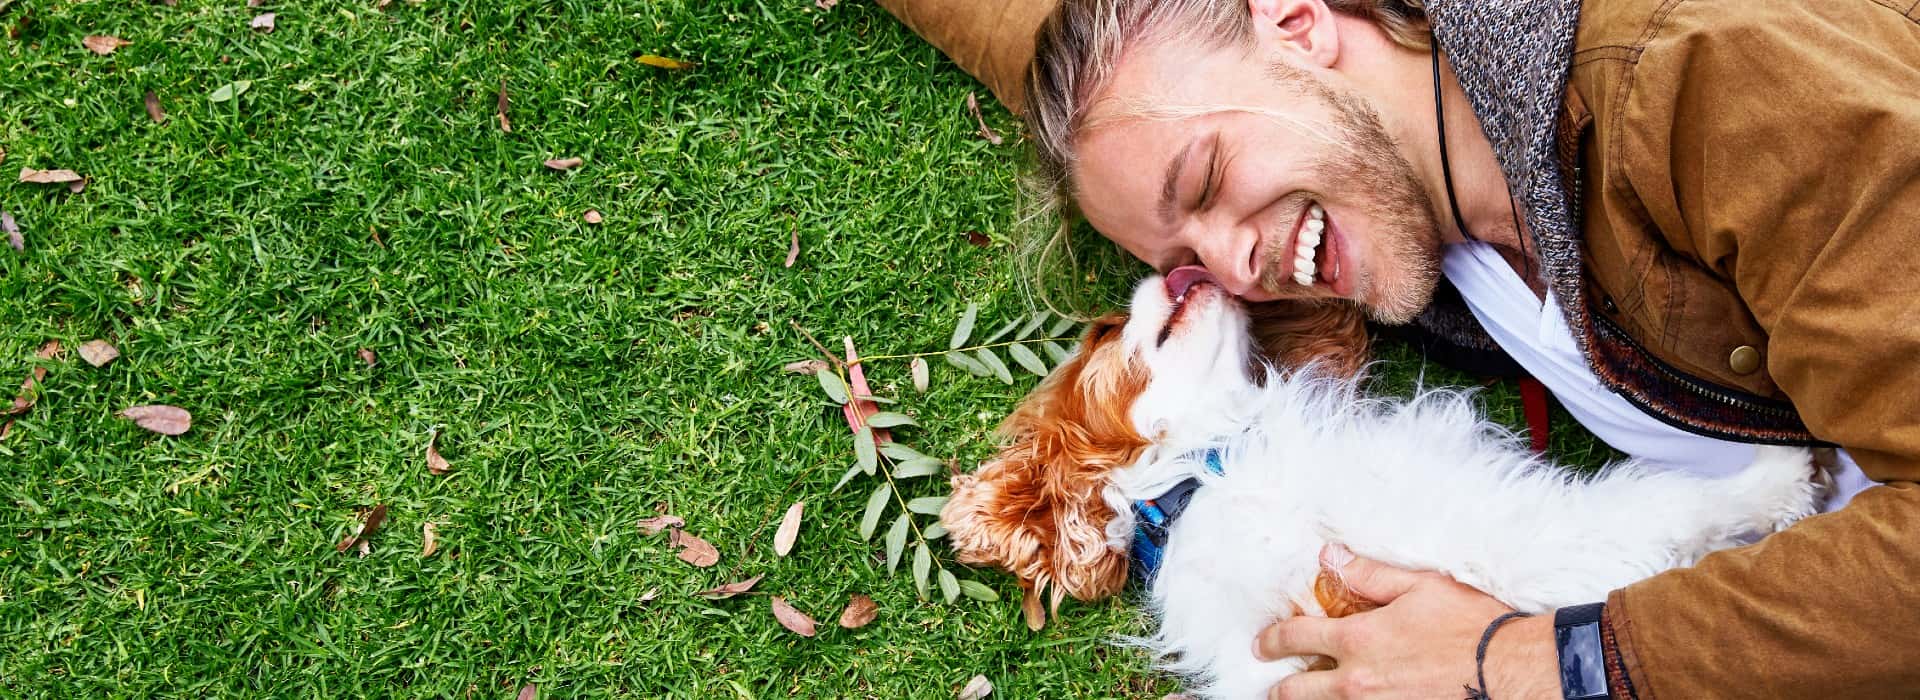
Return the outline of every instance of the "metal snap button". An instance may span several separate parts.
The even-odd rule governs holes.
[[[1756,348],[1749,345],[1742,345],[1733,350],[1729,357],[1729,366],[1735,372],[1743,375],[1750,374],[1758,370],[1761,364],[1761,352]]]

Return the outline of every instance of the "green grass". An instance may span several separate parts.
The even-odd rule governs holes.
[[[1028,309],[1003,255],[1016,206],[1019,142],[994,147],[975,137],[963,101],[977,85],[870,3],[851,0],[826,13],[806,2],[513,0],[404,2],[272,2],[279,30],[258,35],[242,2],[25,0],[3,10],[0,27],[29,19],[20,38],[0,44],[0,169],[71,168],[92,178],[87,190],[0,183],[0,207],[19,219],[27,250],[0,249],[0,377],[8,391],[37,364],[49,368],[43,396],[0,443],[0,693],[12,697],[509,697],[530,681],[547,697],[947,697],[977,672],[997,683],[996,697],[1155,697],[1174,688],[1137,653],[1105,642],[1142,627],[1126,601],[1066,607],[1063,624],[1026,632],[1006,577],[967,571],[1008,596],[995,604],[922,602],[856,533],[865,488],[827,492],[852,458],[847,433],[811,379],[780,374],[781,364],[814,354],[791,322],[830,342],[849,334],[870,354],[938,350],[967,302],[982,303],[984,326]],[[987,432],[1028,386],[965,377],[936,361],[933,392],[913,396],[899,364],[873,367],[876,391],[902,397],[926,427],[905,432],[916,447],[972,465],[987,452]],[[720,566],[695,570],[634,524],[664,509],[721,549]],[[148,434],[113,413],[146,402],[191,409],[195,428],[177,439]],[[72,347],[95,337],[114,341],[125,357],[97,370],[67,355],[41,364],[32,353],[50,338]],[[391,510],[366,559],[334,552],[361,509],[381,503]],[[783,595],[824,623],[818,639],[802,639],[775,626],[766,596]],[[807,500],[807,523],[791,558],[770,553],[774,522],[792,500]],[[880,619],[857,632],[830,623],[854,591],[879,601]],[[690,593],[764,572],[756,593],[718,602]],[[633,62],[643,52],[696,60],[698,69],[669,73]],[[433,429],[454,473],[430,476],[422,453]],[[105,57],[83,49],[83,36],[109,33],[134,42]],[[1422,368],[1401,349],[1386,373],[1402,386]],[[495,94],[504,82],[512,98],[510,134],[495,123]],[[440,523],[440,554],[420,558],[421,524]],[[1592,441],[1566,428],[1555,440],[1592,460]],[[1517,426],[1511,391],[1495,388],[1489,403]],[[569,174],[546,171],[541,161],[571,155],[587,163]],[[141,105],[151,89],[170,117],[154,125]],[[209,102],[217,87],[252,80],[236,100]],[[795,231],[803,251],[791,270],[780,265]],[[1003,242],[986,250],[967,243],[969,229]],[[1015,132],[1014,119],[990,105],[995,128]]]

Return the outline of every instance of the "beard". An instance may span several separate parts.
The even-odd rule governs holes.
[[[1347,183],[1354,193],[1368,193],[1368,197],[1354,201],[1377,225],[1363,234],[1347,229],[1346,245],[1358,246],[1355,234],[1365,235],[1374,247],[1367,269],[1353,271],[1357,301],[1374,321],[1395,326],[1408,323],[1420,314],[1431,301],[1439,276],[1439,226],[1434,217],[1432,201],[1415,176],[1412,167],[1387,134],[1377,112],[1358,96],[1338,91],[1305,70],[1283,63],[1273,63],[1268,73],[1281,85],[1322,103],[1334,116],[1332,124],[1334,144],[1308,166],[1316,183]],[[1277,245],[1266,256],[1259,283],[1270,295],[1285,296],[1297,286],[1292,279],[1293,251]]]

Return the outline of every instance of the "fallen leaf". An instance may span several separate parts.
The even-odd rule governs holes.
[[[116,347],[104,340],[96,339],[83,344],[77,349],[81,358],[93,367],[101,367],[119,357],[120,353]]]
[[[864,364],[857,362],[858,354],[850,336],[843,336],[843,345],[845,352],[845,359],[848,364],[848,380],[853,396],[870,396],[874,394],[864,375]],[[878,412],[878,406],[874,401],[855,399],[842,404],[841,409],[844,417],[851,430],[857,433],[865,426],[866,417]],[[890,431],[883,429],[873,429],[873,438],[877,444],[892,442]]]
[[[369,367],[376,366],[377,358],[374,352],[366,348],[360,348],[357,353],[360,359]]]
[[[910,371],[912,384],[918,393],[924,393],[928,390],[930,382],[930,369],[924,357],[917,357],[910,362]]]
[[[639,600],[640,603],[645,603],[655,599],[659,596],[659,592],[658,588],[653,588],[641,596]]]
[[[877,616],[877,605],[868,595],[856,593],[851,596],[848,604],[840,616],[838,623],[842,628],[851,629],[858,629],[872,622]]]
[[[784,372],[806,375],[814,375],[820,372],[828,370],[830,366],[826,361],[817,359],[811,359],[788,363],[782,367]]]
[[[0,231],[6,233],[9,246],[18,251],[24,251],[24,239],[15,220],[9,213],[0,210]]]
[[[12,416],[22,414],[31,408],[38,400],[38,387],[44,380],[48,370],[43,366],[36,366],[31,371],[27,380],[23,381],[20,391],[4,414]],[[62,344],[57,340],[48,340],[36,353],[36,358],[43,360],[52,360],[59,352]]]
[[[724,585],[695,593],[695,595],[715,600],[727,599],[748,591],[763,578],[764,574],[739,582]]]
[[[636,61],[643,64],[669,70],[683,70],[697,67],[697,63],[679,60],[650,54],[639,56]]]
[[[822,10],[831,10],[838,4],[839,0],[815,0],[815,6]]]
[[[977,124],[977,134],[995,146],[1002,144],[1003,139],[990,128],[986,123],[974,92],[970,91],[967,96],[967,108]]]
[[[585,222],[589,224],[600,224],[603,220],[601,213],[596,210],[590,209],[584,213],[582,217]]]
[[[713,545],[698,537],[675,528],[670,534],[670,545],[680,550],[676,555],[682,560],[697,567],[705,568],[712,566],[718,562],[720,555],[718,551]]]
[[[221,86],[207,96],[210,102],[219,103],[229,101],[243,94],[250,89],[252,80],[238,80]]]
[[[1038,631],[1044,628],[1046,623],[1046,617],[1045,606],[1042,600],[1041,593],[1037,590],[1025,591],[1022,602],[1022,610],[1026,625],[1032,631]]]
[[[991,238],[981,232],[974,230],[968,230],[965,235],[971,245],[981,248],[989,248],[992,243]]]
[[[436,476],[447,474],[451,469],[450,463],[440,455],[436,448],[437,430],[430,432],[429,442],[426,452],[426,459],[429,472]]]
[[[171,405],[144,405],[127,408],[119,414],[123,417],[131,419],[140,427],[163,435],[176,436],[184,433],[191,428],[191,414],[185,410]]]
[[[246,8],[258,8],[264,4],[264,0],[246,0]]]
[[[69,193],[78,194],[82,192],[86,189],[88,183],[87,179],[83,178],[68,183]]]
[[[115,36],[99,35],[88,35],[83,40],[83,45],[91,51],[99,55],[107,55],[112,53],[119,47],[133,43]]]
[[[509,98],[505,81],[501,79],[499,86],[497,101],[497,116],[501,130],[506,133],[512,133],[511,123],[508,117],[509,105]]]
[[[270,33],[274,31],[275,27],[276,13],[271,12],[267,12],[253,18],[250,23],[250,29],[264,33]]]
[[[790,552],[795,543],[801,524],[804,507],[804,500],[793,504],[786,512],[774,538],[774,550],[777,555],[784,557]]]
[[[375,534],[384,523],[387,516],[387,505],[379,504],[363,514],[360,522],[353,533],[339,543],[336,551],[343,552],[365,544],[368,538]]]
[[[800,253],[800,244],[796,228],[791,233],[790,245],[784,263],[784,268],[790,268],[795,264]]]
[[[956,696],[957,700],[980,700],[988,696],[993,691],[993,684],[983,675],[975,675]]]
[[[785,628],[804,637],[814,637],[816,633],[816,623],[812,618],[797,610],[782,597],[773,595],[771,602],[773,613],[780,624]]]
[[[44,184],[67,183],[82,180],[82,176],[70,169],[38,170],[24,167],[19,172],[19,182],[26,183],[37,183]]]
[[[530,682],[521,688],[517,696],[516,700],[537,700],[539,696],[538,688],[536,684]]]
[[[151,120],[156,123],[162,123],[166,119],[166,115],[155,92],[150,90],[145,92],[144,101],[146,111]]]
[[[437,552],[437,525],[433,522],[429,521],[422,524],[422,530],[423,542],[421,554],[422,558],[430,557]]]
[[[663,515],[656,517],[644,519],[639,522],[638,527],[643,535],[653,535],[665,529],[682,527],[686,524],[683,519],[673,515]]]
[[[546,167],[558,171],[565,171],[570,170],[583,164],[583,159],[575,157],[569,157],[570,158],[552,159],[546,160],[544,163]]]

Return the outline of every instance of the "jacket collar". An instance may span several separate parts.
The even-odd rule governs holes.
[[[1455,73],[1492,147],[1530,231],[1540,259],[1542,273],[1583,353],[1587,347],[1577,203],[1570,195],[1571,188],[1557,160],[1557,135],[1581,5],[1581,0],[1428,0],[1425,5],[1435,36]],[[1426,316],[1454,316],[1455,323],[1436,323],[1424,316],[1421,324],[1464,347],[1488,346],[1484,333],[1475,323],[1457,324],[1457,313],[1430,313]]]

